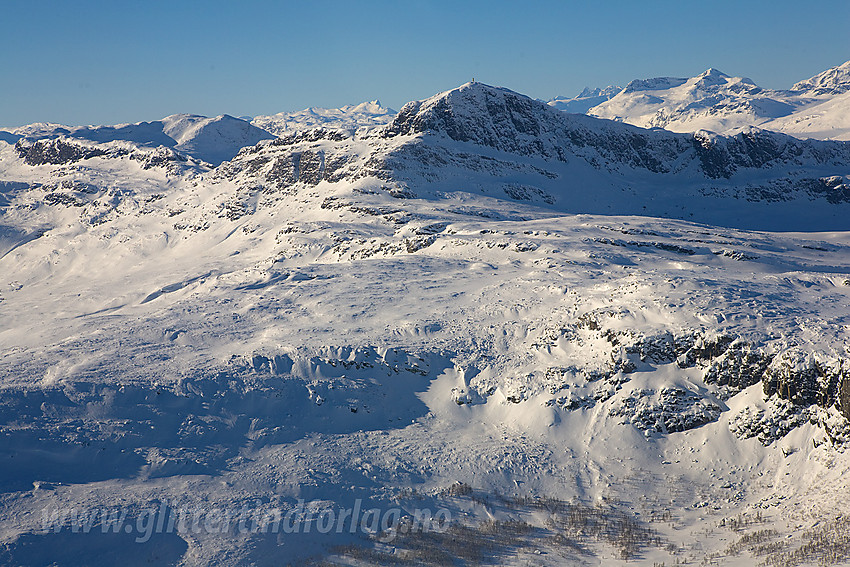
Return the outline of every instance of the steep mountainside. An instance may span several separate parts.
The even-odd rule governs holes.
[[[453,563],[517,565],[811,564],[850,559],[846,527],[850,450],[850,233],[848,227],[849,144],[798,139],[753,128],[735,136],[677,134],[566,113],[508,90],[473,83],[406,105],[384,128],[301,130],[248,147],[215,168],[169,147],[71,137],[0,141],[0,564],[356,565]],[[194,139],[190,128],[177,120],[168,137]],[[453,523],[432,530],[431,518],[448,516]],[[812,232],[759,232],[768,226]],[[369,514],[396,521],[370,524]]]
[[[807,94],[812,96],[831,95],[838,95],[850,91],[850,60],[841,65],[831,68],[808,79],[799,82],[793,85],[791,90]]]

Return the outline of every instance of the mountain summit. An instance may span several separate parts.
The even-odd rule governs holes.
[[[630,82],[624,90],[610,99],[590,109],[587,114],[599,117],[621,121],[647,128],[660,127],[679,132],[686,132],[702,129],[724,132],[760,123],[766,119],[787,115],[793,110],[792,106],[756,85],[748,78],[730,76],[713,68],[691,78],[678,78],[664,77]]]

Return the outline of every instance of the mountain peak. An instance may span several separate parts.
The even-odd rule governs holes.
[[[468,82],[454,89],[440,93],[428,99],[407,103],[384,131],[384,136],[390,136],[428,132],[439,132],[457,141],[474,141],[499,148],[498,138],[510,129],[512,137],[516,134],[538,135],[540,130],[539,116],[541,112],[554,111],[545,104],[505,88],[492,86],[479,82]]]
[[[363,102],[359,104],[349,107],[343,107],[346,108],[350,108],[350,112],[357,113],[385,114],[393,111],[384,107],[379,99],[375,99],[375,100]]]
[[[724,73],[714,68],[708,68],[708,69],[696,77],[695,77],[694,85],[702,88],[724,86],[730,81],[730,77]]]
[[[699,75],[699,77],[706,77],[710,76],[721,77],[729,77],[728,75],[717,69],[710,66],[708,69]]]

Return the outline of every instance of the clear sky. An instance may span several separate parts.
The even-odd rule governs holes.
[[[726,0],[520,1],[404,0],[385,2],[313,0],[288,1],[246,0],[182,2],[178,0],[8,0],[0,5],[0,125],[15,126],[41,120],[76,125],[152,120],[174,113],[254,115],[296,110],[311,106],[335,107],[375,99],[397,110],[405,101],[427,97],[473,79],[508,88],[542,99],[576,94],[585,86],[623,85],[632,79],[659,76],[694,76],[709,67],[750,78],[765,88],[781,88],[850,59],[850,0]]]

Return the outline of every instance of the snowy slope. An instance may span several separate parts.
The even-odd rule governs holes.
[[[567,114],[511,91],[474,83],[405,106],[386,128],[360,132],[319,128],[260,143],[215,168],[175,153],[118,141],[98,143],[67,138],[0,144],[0,513],[0,564],[81,564],[274,565],[323,561],[344,565],[465,562],[514,565],[709,563],[752,565],[754,561],[848,556],[842,534],[848,474],[850,236],[846,224],[847,145],[800,140],[754,130],[735,137],[675,134]],[[457,524],[446,534],[392,532],[377,539],[358,529],[322,532],[316,516],[351,508],[359,497],[363,509],[447,509]],[[129,530],[104,531],[98,515],[87,531],[43,522],[61,512],[125,511]],[[314,513],[310,533],[276,530],[272,512],[294,510],[301,499]],[[140,544],[152,511],[184,510],[205,522],[155,530]],[[783,233],[751,230],[774,217],[813,232]],[[738,227],[727,229],[682,219],[691,215]],[[247,517],[260,527],[241,531],[238,519]]]
[[[850,61],[847,62],[822,72],[808,79],[799,82],[793,85],[791,90],[804,93],[812,96],[831,95],[838,95],[850,91]]]
[[[295,131],[319,127],[353,130],[363,127],[370,127],[384,125],[391,121],[395,114],[394,110],[383,107],[379,100],[352,105],[348,105],[337,109],[329,109],[314,107],[295,112],[286,112],[265,116],[257,116],[252,120],[252,124],[276,135],[281,135]]]
[[[227,115],[212,118],[187,114],[176,114],[157,121],[107,126],[66,127],[61,125],[46,123],[38,123],[9,130],[10,138],[20,136],[30,140],[49,139],[64,136],[101,143],[122,140],[148,147],[164,146],[215,165],[232,158],[242,147],[251,146],[262,140],[273,138],[271,134],[243,120]]]

